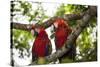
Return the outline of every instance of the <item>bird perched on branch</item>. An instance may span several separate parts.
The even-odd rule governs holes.
[[[71,34],[72,31],[68,24],[69,23],[64,20],[65,19],[60,18],[57,18],[53,24],[54,25],[55,33],[55,42],[56,50],[58,50],[64,47],[65,45],[66,40],[67,41],[69,34]],[[73,46],[68,46],[71,47],[69,51],[65,53],[62,57],[58,58],[60,63],[65,63],[70,61],[67,59],[72,59],[74,56],[74,52],[75,50]]]
[[[32,35],[35,35],[36,36],[35,40],[33,44],[32,51],[32,61],[33,63],[35,59],[35,62],[37,59],[37,64],[46,64],[46,60],[45,57],[51,54],[52,50],[52,46],[47,34],[44,28],[42,27],[37,27],[35,28],[33,24],[31,31]]]

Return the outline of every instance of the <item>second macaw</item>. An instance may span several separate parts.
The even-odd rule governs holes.
[[[64,47],[66,41],[67,41],[69,34],[71,34],[72,31],[68,24],[64,19],[58,18],[57,18],[54,23],[55,33],[55,42],[56,50],[58,50],[62,48],[63,47]],[[62,63],[66,63],[65,58],[66,60],[66,56],[68,58],[72,58],[74,56],[74,52],[72,51],[76,50],[71,47],[71,49],[61,57],[59,58],[59,62]]]

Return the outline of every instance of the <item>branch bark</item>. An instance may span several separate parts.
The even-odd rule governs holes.
[[[46,28],[50,27],[55,20],[57,18],[62,18],[66,21],[71,20],[76,20],[81,19],[84,15],[84,13],[79,13],[81,14],[67,14],[62,17],[57,17],[58,16],[54,17],[53,17],[44,22],[40,25],[39,24],[35,24],[35,27],[41,26],[45,28]],[[13,29],[20,29],[21,30],[30,31],[30,29],[26,27],[30,27],[31,29],[32,25],[30,24],[24,24],[12,22],[11,25]]]

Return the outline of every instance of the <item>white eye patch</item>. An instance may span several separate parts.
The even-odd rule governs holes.
[[[58,23],[54,23],[55,28],[59,27],[58,26]]]
[[[31,30],[31,34],[34,36],[35,33],[34,30]]]

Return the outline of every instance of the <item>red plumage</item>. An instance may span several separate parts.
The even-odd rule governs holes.
[[[55,30],[55,40],[56,50],[57,50],[63,47],[64,46],[66,41],[67,41],[69,34],[71,34],[72,31],[67,22],[60,18],[59,18],[55,20],[54,25],[56,29]],[[75,59],[76,51],[76,47],[75,49],[76,43],[72,44],[74,45],[71,45],[69,50],[62,56],[58,58],[60,63],[64,63],[68,61],[64,61],[66,60],[66,58],[74,60]]]
[[[44,57],[50,54],[49,51],[50,46],[49,48],[50,45],[51,47],[51,43],[45,30],[44,29],[40,29],[40,31],[36,37],[36,38],[33,45],[32,50],[32,54],[35,54],[36,57]]]
[[[66,23],[63,19],[59,18],[57,19],[56,19],[55,23],[59,25],[58,26],[56,29],[55,34],[55,41],[56,49],[59,49],[63,47],[65,42],[66,41],[68,36],[71,32],[72,31],[69,27],[67,23],[67,21]]]

